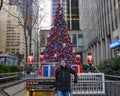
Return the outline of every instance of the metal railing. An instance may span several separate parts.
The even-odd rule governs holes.
[[[0,91],[0,96],[9,96],[9,94],[8,94],[3,90]]]
[[[108,77],[115,78],[110,80],[109,80],[104,78],[104,74],[102,73],[81,73],[83,74],[78,74],[78,81],[77,83],[73,83],[73,79],[71,85],[71,96],[120,96],[119,92],[120,90],[120,76],[116,76],[112,75],[105,75],[105,77],[107,76],[108,79]]]
[[[102,74],[104,73],[80,73],[82,74],[78,74],[78,81],[77,83],[73,83],[73,79],[72,78],[71,87],[71,96],[120,96],[119,94],[120,88],[120,81],[118,80],[120,77],[120,76],[106,75]],[[23,96],[26,94],[22,95],[18,95],[24,92],[22,91],[26,91],[26,80],[21,80],[16,82],[8,84],[1,86],[0,84],[0,96]],[[32,78],[31,80],[27,80],[27,84],[31,84],[29,85],[32,86],[37,83],[34,83],[36,82],[40,82],[42,81],[40,80],[35,79],[35,82],[32,81]],[[105,81],[105,77],[107,76],[108,78],[108,76],[112,78],[117,78],[116,81],[112,80],[108,80],[106,79]],[[42,86],[41,84],[42,84],[41,82],[40,85],[38,86]],[[35,88],[33,87],[32,87],[33,90]],[[47,84],[46,82],[45,84]],[[38,85],[34,85],[36,86]],[[29,87],[28,85],[27,87]],[[20,87],[21,86],[23,87]],[[35,87],[36,88],[38,87]],[[13,91],[10,91],[11,90]]]
[[[106,96],[120,96],[119,92],[120,90],[120,76],[110,75],[105,74],[106,82],[105,81],[106,87]]]
[[[0,78],[0,84],[10,82],[16,80],[17,80],[21,77],[18,75],[14,75],[16,76],[11,76]]]
[[[120,96],[120,92],[119,94],[120,90],[120,81],[106,81],[105,83],[106,87],[105,92],[106,92],[105,96]]]
[[[77,83],[73,83],[72,81],[71,86],[71,96],[78,95],[76,96],[83,95],[94,95],[105,94],[105,87],[104,78],[104,74],[102,73],[81,73],[83,74],[78,74],[78,82]]]

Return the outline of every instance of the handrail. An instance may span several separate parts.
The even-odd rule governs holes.
[[[100,73],[100,72],[96,66],[92,66],[97,70],[98,73]]]
[[[7,96],[8,96],[10,95],[3,90],[0,91],[2,95]]]
[[[0,80],[12,79],[13,78],[19,77],[19,75],[14,75],[16,76],[11,76],[0,78]]]
[[[17,92],[11,95],[14,96],[26,89],[26,87]]]
[[[5,89],[16,85],[26,81],[26,79],[22,80],[21,80],[7,84],[8,85],[5,84],[1,86],[0,87],[0,92],[4,92],[2,93],[6,94],[6,96],[11,96],[6,92],[4,91]],[[24,87],[24,88],[18,91],[11,95],[14,96],[22,91],[26,89],[26,87]]]
[[[6,88],[8,88],[15,85],[19,84],[26,81],[26,79],[22,80],[20,80],[15,82],[9,83],[10,84],[0,86],[0,91]]]
[[[105,74],[105,76],[115,78],[119,78],[120,80],[120,76],[113,75],[109,75]]]

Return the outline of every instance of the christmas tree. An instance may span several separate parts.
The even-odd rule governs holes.
[[[56,11],[55,17],[54,18],[54,22],[53,26],[50,31],[50,35],[47,38],[47,45],[45,49],[44,50],[44,60],[47,62],[59,62],[61,60],[65,60],[70,63],[75,64],[75,55],[73,51],[73,43],[72,45],[71,40],[67,30],[66,23],[64,19],[63,9],[61,4],[60,2],[56,5],[58,5]]]

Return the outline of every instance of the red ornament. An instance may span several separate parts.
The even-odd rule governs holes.
[[[62,45],[62,42],[59,42],[59,45]]]
[[[58,33],[60,32],[56,32],[56,35],[60,34]]]
[[[62,25],[62,28],[66,28],[66,26],[64,25]]]
[[[59,57],[59,53],[56,57],[58,60],[60,56]]]
[[[71,58],[73,56],[69,55],[68,54],[68,58]]]
[[[66,63],[71,64],[72,64],[72,61],[69,61]]]
[[[61,7],[62,3],[61,5],[61,2],[59,2],[57,3],[58,7]]]
[[[68,41],[68,37],[67,36],[63,38],[66,39],[64,40]]]
[[[52,42],[55,42],[55,39],[53,37]]]
[[[55,34],[52,32],[49,33],[53,36]]]
[[[51,53],[55,53],[55,50],[51,50]]]
[[[67,53],[67,50],[64,50],[64,53]]]
[[[43,56],[46,58],[48,58],[48,55]]]

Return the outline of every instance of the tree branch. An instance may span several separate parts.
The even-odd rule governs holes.
[[[3,0],[1,0],[0,5],[0,11],[1,11],[3,4]]]

